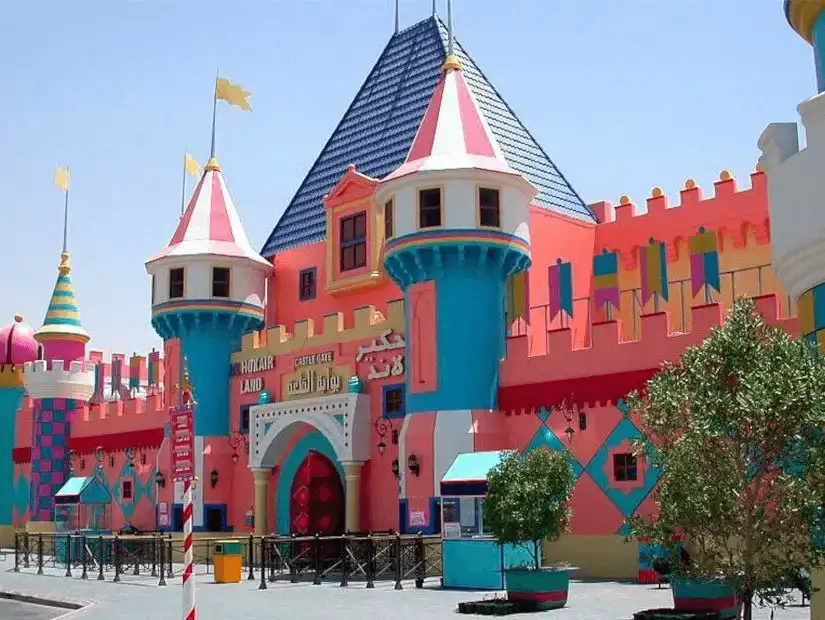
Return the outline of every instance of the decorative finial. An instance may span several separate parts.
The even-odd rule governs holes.
[[[64,276],[68,275],[71,271],[70,258],[70,254],[66,251],[61,252],[60,259],[60,264],[58,268],[59,275]]]
[[[732,177],[730,172],[727,170],[722,170],[720,173],[719,177],[720,181],[726,181],[731,180]]]
[[[193,394],[194,387],[191,382],[188,367],[188,357],[183,357],[183,375],[181,383],[177,384],[176,388],[179,392],[181,403],[184,406],[197,404]]]
[[[657,187],[652,188],[652,189],[651,193],[652,197],[660,197],[664,194],[661,188],[657,186]]]
[[[461,66],[460,61],[457,56],[451,54],[446,57],[444,62],[442,66],[442,71],[453,70],[461,70]]]
[[[765,172],[765,168],[763,164],[762,164],[760,160],[756,165],[755,167],[755,171],[760,173]]]
[[[621,205],[625,205],[630,204],[631,201],[629,196],[627,195],[622,195],[620,198],[620,203]]]
[[[213,154],[208,161],[205,167],[205,170],[210,171],[216,171],[220,172],[221,170],[219,163],[215,156]]]
[[[23,319],[22,315],[18,314],[15,314],[14,317],[14,322],[18,323],[22,323],[23,321]]]
[[[690,178],[686,180],[685,185],[685,189],[691,190],[696,188],[696,182],[691,178]]]

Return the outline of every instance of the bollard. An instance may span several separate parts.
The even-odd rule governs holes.
[[[394,542],[394,573],[395,583],[394,590],[402,590],[401,578],[402,580],[402,569],[401,552],[402,548],[401,543],[401,536],[400,533],[396,535]]]
[[[15,532],[14,535],[14,572],[20,572],[20,555],[19,551],[20,541],[21,536],[20,536],[19,532]]]
[[[267,556],[265,546],[265,537],[262,536],[260,546],[261,555],[260,578],[259,590],[266,590],[268,586],[266,582]]]
[[[134,553],[133,558],[135,563],[133,571],[133,576],[139,576],[140,573],[139,568],[143,550],[144,546],[144,541],[139,539],[133,539],[132,542],[137,553]]]
[[[367,556],[366,577],[367,581],[366,586],[367,589],[374,589],[375,553],[374,540],[370,531],[367,538]]]
[[[113,553],[115,574],[113,580],[116,583],[121,581],[120,575],[121,571],[121,557],[120,540],[118,536],[116,535],[113,542]]]
[[[348,546],[349,539],[346,534],[342,537],[341,544],[341,574],[340,587],[344,587],[348,586],[348,573],[349,569]]]
[[[71,569],[72,559],[72,551],[71,544],[72,542],[71,535],[66,535],[66,562],[67,566],[66,570],[65,577],[72,577]]]
[[[43,538],[42,533],[38,535],[38,568],[37,575],[44,575],[43,566]]]
[[[81,539],[82,567],[81,580],[88,580],[87,565],[86,536],[82,534]]]
[[[158,545],[160,575],[159,579],[158,586],[166,586],[165,571],[165,546],[164,541],[162,537],[157,539]]]
[[[248,561],[249,567],[248,580],[255,580],[254,567],[254,536],[250,534],[248,544]]]
[[[98,541],[99,545],[98,552],[98,573],[97,580],[102,581],[106,578],[104,577],[105,547],[105,543],[104,539],[102,535],[100,535]]]
[[[296,542],[289,542],[289,559],[290,583],[297,583],[298,579],[298,574],[295,562],[296,549],[298,548]],[[289,536],[294,539],[297,536],[293,533]]]
[[[172,537],[169,533],[168,538],[166,553],[166,559],[168,563],[167,570],[167,578],[174,578],[173,565],[173,558]]]
[[[152,536],[151,554],[152,558],[151,569],[151,577],[157,577],[157,568],[158,540],[157,536]]]
[[[313,545],[313,554],[314,574],[313,585],[321,585],[322,568],[320,534],[316,533],[314,536]]]
[[[424,539],[421,533],[419,532],[415,541],[416,559],[416,572],[415,587],[419,589],[423,588],[423,584],[426,577],[426,564]]]

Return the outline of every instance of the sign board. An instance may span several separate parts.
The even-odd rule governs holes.
[[[359,346],[355,359],[356,363],[366,363],[370,365],[367,374],[367,380],[385,379],[389,377],[396,378],[402,378],[405,372],[405,362],[404,355],[406,344],[404,336],[392,330],[386,330],[370,343]]]
[[[442,537],[446,539],[454,539],[461,538],[461,524],[458,522],[444,522],[442,532]]]
[[[172,481],[192,480],[195,475],[195,446],[193,409],[190,405],[171,409],[171,462]]]
[[[258,357],[250,358],[241,362],[234,362],[230,364],[230,376],[236,376],[265,372],[273,370],[275,366],[275,357],[271,355],[266,355]]]
[[[426,519],[424,511],[410,511],[409,516],[409,526],[426,526]]]
[[[261,392],[264,387],[264,381],[262,377],[253,377],[251,378],[245,378],[241,380],[241,394],[255,394]]]
[[[159,502],[158,507],[158,527],[170,527],[170,517],[169,506],[168,502]]]
[[[319,364],[331,364],[334,359],[332,350],[324,352],[301,356],[295,358],[294,363],[295,368],[297,368]]]
[[[352,375],[350,365],[341,365],[335,366],[328,364],[321,364],[302,367],[294,373],[282,375],[282,388],[283,400],[292,400],[337,394],[346,390],[349,379]]]

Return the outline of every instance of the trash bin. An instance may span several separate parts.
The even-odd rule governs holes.
[[[242,579],[242,549],[240,540],[224,540],[215,543],[215,551],[213,560],[216,583],[239,583]]]

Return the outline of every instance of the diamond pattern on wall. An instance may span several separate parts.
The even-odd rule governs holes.
[[[133,468],[127,459],[121,468],[115,481],[108,486],[110,492],[114,502],[120,507],[124,518],[127,522],[131,520],[135,511],[140,503],[145,499],[150,502],[154,502],[154,483],[156,470],[153,466],[144,480],[136,463]],[[122,496],[123,480],[132,480],[132,500],[124,500]]]
[[[579,478],[575,487],[571,504],[572,513],[571,528],[571,533],[575,535],[603,535],[617,530],[624,522],[624,516],[588,474],[584,471]]]
[[[612,473],[612,453],[617,450],[624,452],[630,442],[640,436],[641,432],[628,418],[624,418],[616,427],[587,466],[586,471],[622,513],[625,516],[630,516],[642,502],[656,484],[660,476],[660,472],[642,462],[638,470],[640,478],[637,484],[618,484],[614,481]],[[618,527],[609,530],[616,531]]]
[[[537,448],[544,447],[556,451],[566,451],[566,447],[547,425],[547,417],[542,418],[541,412],[538,417],[543,423],[537,430],[528,444],[524,447],[523,452],[529,452]],[[583,470],[582,466],[574,456],[568,450],[567,453],[570,457],[573,468],[576,478],[579,478]]]

